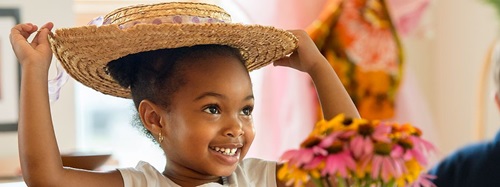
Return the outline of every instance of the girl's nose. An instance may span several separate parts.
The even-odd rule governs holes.
[[[232,119],[229,123],[228,121],[228,126],[225,130],[224,135],[230,137],[238,137],[244,135],[243,126],[242,121],[237,119]]]

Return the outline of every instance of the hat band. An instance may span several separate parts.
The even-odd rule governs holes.
[[[119,25],[120,30],[121,29],[126,29],[139,24],[152,24],[156,25],[163,24],[192,24],[215,23],[224,23],[224,21],[215,18],[205,17],[192,16],[186,15],[173,15],[175,16],[170,16],[158,17],[146,19],[136,20]],[[103,24],[103,18],[104,17],[100,16],[93,20],[88,23],[88,25],[94,25],[98,26],[105,25],[109,25],[109,22],[104,22]]]

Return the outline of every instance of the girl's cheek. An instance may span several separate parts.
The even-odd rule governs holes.
[[[247,134],[253,137],[255,134],[255,126],[254,128],[253,123],[250,123],[248,124],[243,127],[244,129],[245,134]]]

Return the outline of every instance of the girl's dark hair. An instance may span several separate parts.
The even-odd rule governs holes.
[[[195,62],[199,62],[212,56],[231,56],[238,59],[244,65],[244,61],[238,50],[229,46],[219,45],[196,45],[198,46],[176,48],[172,49],[163,49],[138,53],[125,56],[116,60],[109,62],[107,66],[108,71],[114,80],[118,82],[121,87],[130,88],[133,102],[137,110],[141,101],[146,99],[161,106],[169,112],[172,99],[172,95],[182,86],[186,83],[184,76],[185,72]],[[142,131],[146,133],[149,138],[154,139],[150,132],[143,126],[140,118],[136,114],[133,124]]]

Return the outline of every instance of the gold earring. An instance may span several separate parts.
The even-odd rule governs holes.
[[[159,135],[159,143],[162,143],[164,139],[164,138],[161,133],[160,131],[158,137]]]

